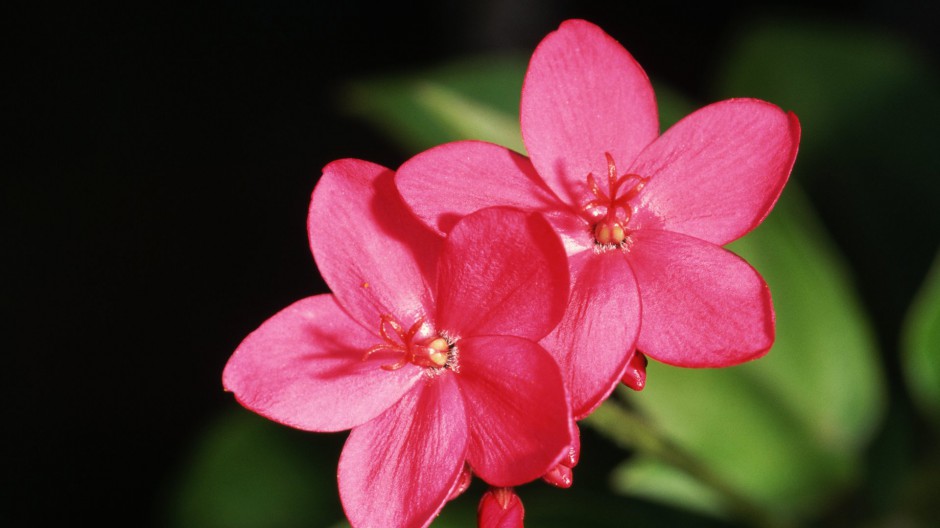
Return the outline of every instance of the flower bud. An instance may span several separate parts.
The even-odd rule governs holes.
[[[627,369],[622,379],[623,383],[635,391],[640,391],[645,387],[646,379],[646,368],[648,361],[646,357],[640,351],[636,351],[628,363]]]
[[[521,501],[511,488],[491,488],[483,496],[478,508],[478,528],[523,528],[524,509]]]

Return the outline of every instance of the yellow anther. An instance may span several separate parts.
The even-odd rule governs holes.
[[[622,225],[618,222],[613,222],[605,221],[596,225],[594,232],[596,242],[600,244],[611,244],[616,245],[622,243],[626,237],[626,233]]]
[[[432,350],[429,356],[429,360],[439,367],[443,367],[446,363],[448,358],[449,346],[448,342],[443,338],[438,337],[430,342],[427,346]]]
[[[615,244],[619,244],[623,242],[625,238],[625,232],[623,228],[619,223],[614,223],[610,230],[611,243]]]

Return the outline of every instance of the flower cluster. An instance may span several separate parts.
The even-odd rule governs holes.
[[[226,365],[222,383],[244,406],[275,421],[309,431],[351,430],[338,464],[339,491],[346,514],[354,527],[424,527],[476,477],[491,486],[479,505],[479,524],[484,527],[522,527],[523,507],[512,488],[539,478],[561,487],[570,487],[580,448],[576,421],[590,414],[621,381],[638,391],[645,383],[646,357],[678,366],[719,368],[763,356],[774,340],[774,314],[766,282],[744,260],[720,247],[752,230],[770,212],[790,174],[800,138],[797,117],[758,99],[733,99],[705,106],[660,135],[654,92],[643,70],[624,48],[594,24],[572,19],[546,37],[533,53],[522,92],[521,121],[527,157],[488,142],[464,141],[442,145],[413,157],[395,172],[365,161],[346,159],[328,164],[312,195],[308,226],[311,249],[322,276],[333,293],[302,299],[270,318],[244,340]]]

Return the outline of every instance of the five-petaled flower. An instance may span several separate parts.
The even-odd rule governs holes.
[[[456,220],[485,206],[508,205],[545,214],[564,241],[570,260],[572,289],[570,303],[561,324],[541,342],[560,362],[577,419],[591,412],[621,380],[641,387],[643,358],[636,350],[668,364],[691,367],[729,366],[762,356],[774,341],[774,316],[769,290],[760,275],[742,259],[721,247],[755,228],[772,209],[788,178],[796,156],[800,130],[796,116],[769,103],[753,99],[729,99],[699,109],[661,135],[653,90],[645,72],[621,45],[590,22],[570,19],[543,40],[534,53],[525,78],[521,102],[521,129],[529,158],[493,144],[469,140],[443,145],[415,156],[400,168],[395,183],[410,208],[432,228],[445,234]]]
[[[308,224],[311,248],[322,275],[334,293],[302,299],[270,318],[244,340],[226,365],[222,382],[245,407],[278,422],[313,432],[352,429],[341,455],[338,474],[341,499],[352,526],[426,527],[448,499],[467,487],[469,474],[465,466],[488,484],[501,488],[519,485],[542,476],[564,458],[572,444],[570,410],[560,370],[553,357],[538,344],[563,316],[569,289],[569,272],[562,242],[542,216],[506,208],[490,208],[464,218],[443,239],[416,221],[394,190],[391,170],[363,161],[342,159],[327,166],[312,198]]]

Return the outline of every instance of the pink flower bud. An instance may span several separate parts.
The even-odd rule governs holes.
[[[636,351],[628,363],[626,372],[622,378],[623,383],[635,391],[640,391],[645,387],[646,379],[646,368],[648,361],[645,355],[638,351]]]
[[[524,509],[521,501],[511,488],[491,488],[482,497],[478,510],[478,528],[523,528]]]

